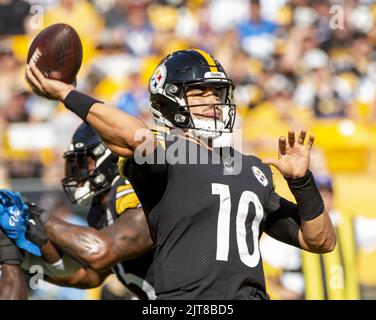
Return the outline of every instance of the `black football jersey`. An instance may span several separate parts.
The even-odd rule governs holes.
[[[261,257],[258,244],[269,212],[275,211],[278,197],[274,191],[271,169],[255,157],[243,155],[230,148],[220,148],[212,151],[190,139],[180,136],[173,139],[168,136],[162,137],[158,134],[159,145],[153,154],[141,165],[137,159],[121,159],[119,163],[120,172],[129,179],[147,215],[155,246],[154,270],[157,299],[267,299]],[[186,159],[181,159],[176,163],[172,154],[168,157],[168,148],[178,141],[186,144]],[[196,164],[189,164],[195,153],[208,155],[207,164],[200,161]],[[167,162],[158,164],[156,158],[160,157],[162,148],[166,153]],[[233,159],[237,162],[235,166]]]
[[[109,194],[109,201],[106,207],[100,204],[92,206],[87,218],[89,226],[99,230],[114,223],[122,214],[127,214],[127,209],[137,208],[141,207],[140,203],[129,181],[125,180],[118,176],[114,181]],[[148,252],[140,257],[131,260],[127,260],[114,266],[112,269],[119,280],[121,282],[140,299],[145,300],[151,300],[155,299],[153,267],[152,268],[153,256],[152,252]]]

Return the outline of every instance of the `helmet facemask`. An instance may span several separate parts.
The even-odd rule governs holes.
[[[190,127],[189,131],[193,133],[195,136],[206,139],[214,139],[219,137],[223,133],[228,133],[232,132],[235,112],[235,106],[231,104],[232,92],[232,86],[224,86],[220,83],[216,84],[188,86],[185,92],[185,97],[186,105],[189,110],[190,116]],[[201,90],[210,89],[214,91],[215,96],[219,97],[220,101],[221,102],[208,104],[189,104],[187,94],[190,89],[196,87]],[[210,115],[197,115],[195,111],[196,111],[198,107],[207,107]]]
[[[82,148],[71,145],[70,150],[64,153],[65,165],[65,178],[61,180],[63,188],[66,194],[72,203],[76,203],[80,205],[89,205],[94,197],[106,191],[110,188],[113,179],[116,174],[116,167],[114,158],[109,149],[107,149],[103,143],[101,143],[89,150],[82,145]]]
[[[177,84],[168,83],[159,89],[159,93],[164,96],[166,102],[159,105],[152,102],[151,107],[154,118],[158,125],[162,124],[171,127],[179,127],[187,130],[198,137],[209,139],[214,139],[218,137],[223,133],[231,133],[233,128],[236,111],[236,106],[232,102],[234,85],[231,80],[226,78],[211,78],[209,79],[203,79],[186,84]],[[219,97],[221,102],[210,104],[188,104],[187,93],[190,89],[196,87],[202,89],[214,89]],[[194,108],[201,107],[208,106],[213,109],[213,117],[200,117],[195,115]],[[176,111],[170,115],[164,110],[165,106],[169,107]],[[220,109],[222,114],[221,119],[218,114]]]

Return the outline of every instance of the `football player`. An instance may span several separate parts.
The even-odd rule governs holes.
[[[42,265],[48,281],[60,285],[82,288],[90,288],[99,286],[111,273],[115,273],[119,280],[139,299],[154,299],[153,276],[152,264],[153,256],[150,250],[152,245],[147,223],[139,202],[129,182],[124,180],[118,175],[117,164],[117,156],[113,155],[100,139],[96,132],[86,124],[82,124],[74,134],[68,151],[64,153],[66,172],[62,185],[69,199],[74,203],[82,205],[91,205],[87,219],[90,227],[83,227],[70,224],[40,209],[34,203],[28,203],[28,209],[29,217],[40,229],[44,228],[49,241],[36,241],[34,235],[27,237],[41,248],[44,260],[34,255],[26,254],[21,267],[28,272],[32,265]]]
[[[123,158],[120,167],[121,173],[129,179],[147,216],[155,248],[154,264],[155,270],[155,288],[158,299],[267,299],[261,259],[259,249],[259,238],[264,230],[274,237],[308,251],[320,253],[331,251],[335,247],[336,237],[332,224],[308,167],[313,139],[312,135],[305,143],[306,132],[301,132],[297,138],[293,132],[279,139],[278,160],[261,160],[256,157],[243,155],[235,149],[213,148],[213,140],[223,133],[230,133],[234,124],[235,106],[232,102],[233,82],[229,79],[220,63],[207,53],[198,49],[173,52],[161,61],[151,78],[149,85],[151,110],[159,127],[155,134],[136,118],[75,90],[74,86],[48,79],[34,65],[27,65],[26,76],[35,93],[59,100],[96,130],[111,150]],[[285,178],[297,201],[297,205],[278,196],[274,190],[270,165],[275,166]],[[191,157],[197,158],[197,154],[208,154],[209,162],[190,163]],[[242,163],[240,172],[229,174],[234,165],[233,158]],[[177,159],[170,156],[176,151],[177,144],[185,147]],[[219,164],[209,161],[219,157]],[[288,227],[282,227],[286,221],[291,222]]]

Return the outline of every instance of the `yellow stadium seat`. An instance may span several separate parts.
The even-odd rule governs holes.
[[[25,35],[15,35],[11,37],[11,46],[14,53],[18,60],[22,62],[26,61],[29,46],[32,40],[31,36]]]
[[[334,175],[335,204],[341,211],[346,212],[353,216],[359,214],[370,217],[376,218],[376,212],[374,204],[371,200],[375,197],[376,183],[376,174],[365,173],[361,174],[342,173]]]
[[[368,159],[370,150],[369,145],[371,141],[371,136],[367,129],[349,120],[335,121],[316,121],[311,128],[315,136],[316,146],[320,147],[326,154],[329,171],[333,173],[340,172],[365,172],[368,168]]]
[[[376,286],[376,274],[374,270],[376,263],[376,250],[369,252],[368,253],[365,249],[359,251],[358,255],[359,263],[359,278],[361,283],[370,286]]]

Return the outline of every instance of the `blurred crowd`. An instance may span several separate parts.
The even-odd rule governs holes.
[[[312,169],[318,175],[335,177],[338,181],[350,181],[351,198],[347,196],[346,190],[339,188],[345,208],[357,206],[358,211],[352,214],[366,213],[376,218],[376,212],[361,199],[376,185],[355,185],[351,179],[357,179],[369,184],[376,171],[376,1],[368,0],[154,0],[0,0],[0,186],[6,186],[11,178],[40,178],[46,186],[57,186],[63,174],[62,154],[67,147],[72,133],[79,124],[79,119],[58,103],[40,98],[32,94],[24,79],[25,60],[30,42],[43,27],[60,22],[68,23],[77,30],[83,43],[84,61],[78,77],[78,88],[118,107],[152,125],[148,107],[148,79],[159,61],[171,51],[190,48],[201,48],[216,57],[236,84],[235,99],[237,106],[237,128],[243,128],[243,151],[262,156],[276,156],[278,136],[286,134],[288,129],[307,129],[316,135],[316,148],[312,157]],[[354,198],[359,192],[359,206]],[[350,180],[346,174],[354,174]]]
[[[363,135],[365,148],[373,144],[373,125],[376,119],[375,96],[376,78],[375,74],[376,4],[372,1],[258,0],[167,0],[163,1],[133,0],[101,0],[95,1],[51,0],[25,1],[1,0],[0,5],[0,120],[2,137],[1,142],[1,177],[39,177],[51,184],[55,184],[62,175],[61,154],[68,142],[69,135],[78,123],[76,118],[56,103],[39,98],[32,94],[23,77],[26,53],[31,40],[43,27],[62,21],[73,26],[82,38],[84,50],[84,62],[77,81],[79,89],[94,95],[142,119],[149,123],[147,80],[160,59],[171,51],[196,47],[212,53],[223,65],[237,86],[235,100],[238,106],[238,126],[244,125],[244,148],[261,156],[275,151],[277,137],[289,128],[298,129],[303,127],[314,131],[318,120],[325,120],[325,143],[330,157],[331,141],[336,148],[341,139],[351,146],[351,141],[362,155],[357,164],[338,163],[329,157],[329,169],[368,170],[367,153],[354,135]]]

